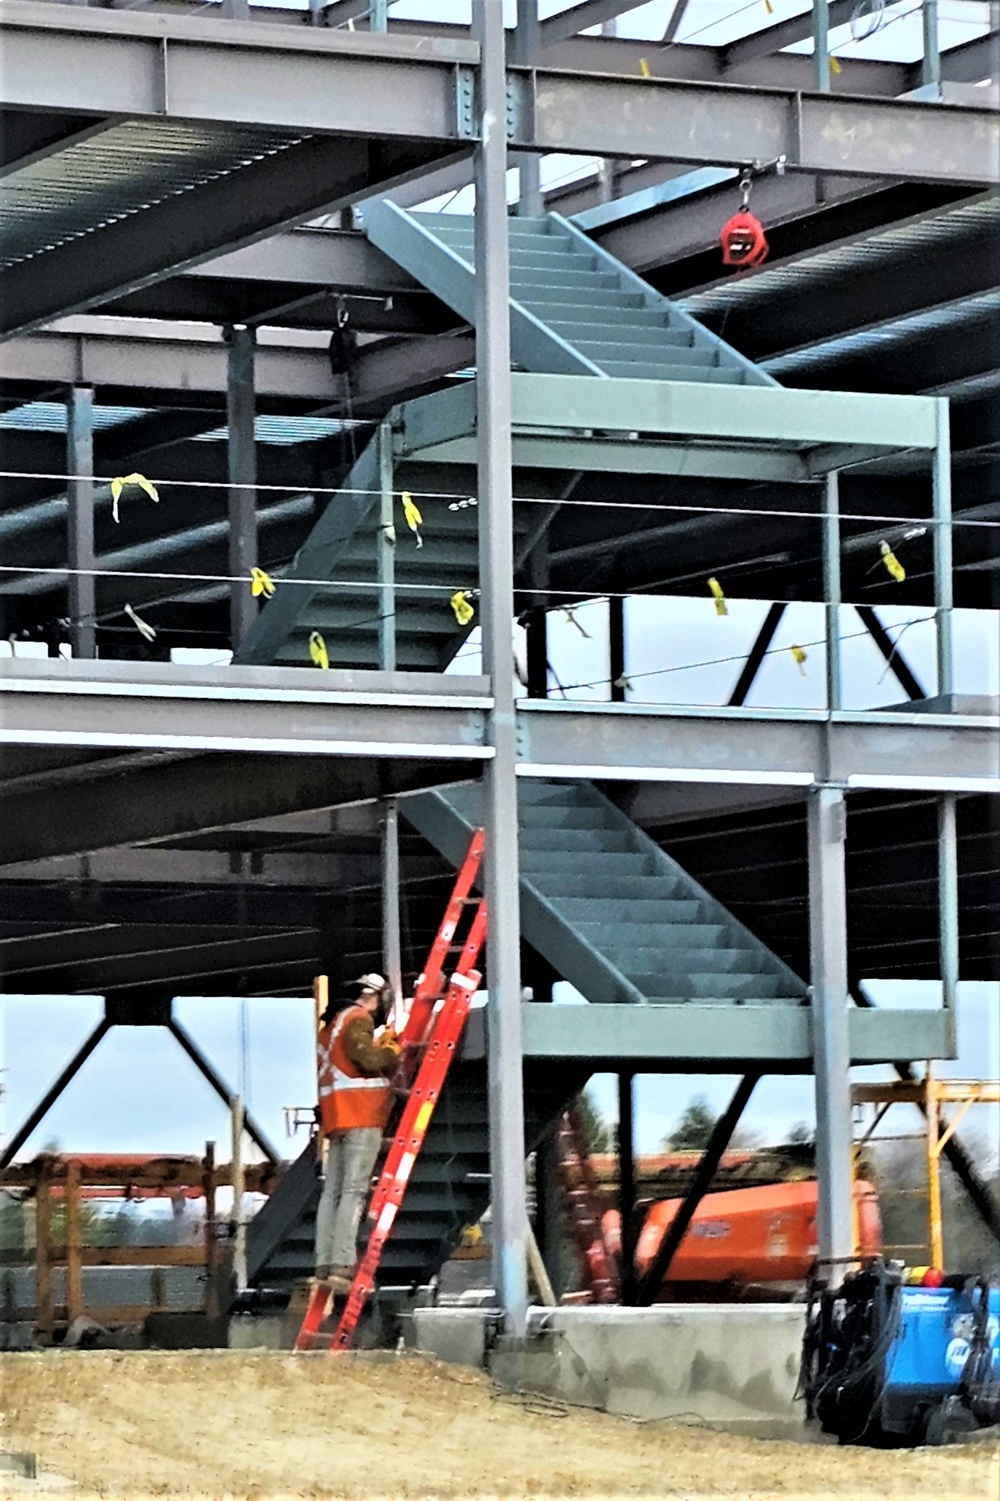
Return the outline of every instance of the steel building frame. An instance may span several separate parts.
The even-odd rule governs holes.
[[[954,697],[951,457],[947,390],[872,396],[845,390],[729,389],[726,404],[697,387],[510,372],[507,151],[525,163],[523,209],[546,207],[531,160],[544,151],[592,154],[609,162],[604,179],[547,197],[567,213],[580,193],[635,195],[591,209],[590,229],[604,250],[646,269],[666,223],[685,225],[694,255],[740,163],[784,157],[787,175],[762,180],[762,199],[789,219],[858,214],[880,192],[926,192],[984,204],[1000,176],[995,111],[986,104],[893,98],[919,82],[938,91],[988,66],[997,33],[942,57],[929,30],[920,71],[864,65],[884,97],[830,91],[825,28],[844,10],[839,1],[721,49],[655,54],[643,77],[634,45],[576,33],[628,10],[627,0],[587,0],[542,25],[523,2],[508,66],[500,3],[475,3],[475,28],[386,27],[377,5],[368,31],[337,31],[351,0],[312,8],[313,27],[187,18],[177,6],[136,13],[19,0],[0,5],[0,102],[13,122],[2,171],[15,188],[52,172],[108,174],[114,152],[142,143],[150,173],[143,182],[110,180],[102,218],[86,223],[68,197],[33,243],[30,214],[11,198],[18,249],[0,275],[0,382],[13,392],[68,384],[66,548],[74,659],[0,665],[0,744],[21,758],[6,781],[3,869],[31,885],[32,868],[86,884],[97,870],[139,884],[158,859],[180,885],[206,877],[196,840],[214,830],[275,826],[274,882],[307,880],[308,851],[284,854],[281,832],[377,806],[388,828],[409,791],[478,774],[483,779],[490,916],[489,1041],[474,1027],[467,1046],[488,1060],[497,1294],[512,1333],[524,1332],[527,1306],[522,1058],[577,1057],[628,1070],[675,1061],[711,1070],[733,1061],[816,1071],[823,1255],[850,1256],[850,1064],[953,1053],[959,922],[956,796],[1000,796],[1000,716]],[[345,385],[310,330],[330,327],[317,287],[366,302],[358,327],[423,339],[360,345],[354,414],[369,419],[475,361],[477,380],[405,402],[381,436],[386,461],[476,466],[484,675],[396,672],[386,635],[380,672],[244,667],[212,669],[94,658],[94,387],[207,401],[177,426],[182,439],[215,425],[210,398],[227,391],[228,573],[241,579],[255,563],[265,507],[254,437],[255,404],[265,398],[342,413]],[[838,640],[844,511],[836,474],[894,450],[917,451],[932,470],[931,559],[938,653],[936,696],[916,708],[845,712],[836,651],[827,654],[827,710],[807,712],[573,704],[518,696],[509,639],[515,611],[514,469],[522,467],[801,482],[825,478],[821,567],[829,642]],[[594,1005],[568,1027],[557,1009],[521,1003],[517,780],[569,778],[763,791],[805,799],[812,1006],[780,1019],[752,1006],[724,1016],[708,1006],[641,1008],[626,1020]],[[936,882],[944,1008],[885,1016],[851,1006],[847,940],[846,818],[853,793],[927,794],[939,800]],[[476,181],[476,336],[351,229],[294,231],[294,226],[382,195],[411,203],[470,176]],[[217,334],[181,324],[236,288],[247,297],[280,282],[283,292]],[[101,957],[126,996],[163,995],[163,970],[112,948]],[[691,310],[764,303],[779,268],[741,286],[693,292]],[[292,934],[274,960],[277,988],[293,989],[303,945]],[[246,590],[232,588],[234,645],[253,624]],[[222,942],[210,964],[223,991],[235,962]],[[391,887],[399,847],[382,837],[382,878]],[[781,53],[816,27],[813,61]],[[823,344],[774,359],[829,360]],[[307,330],[299,341],[259,332],[273,325]],[[129,802],[116,801],[117,776],[128,777]],[[379,583],[390,598],[394,580],[386,560]]]

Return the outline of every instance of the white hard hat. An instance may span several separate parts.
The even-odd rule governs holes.
[[[386,979],[380,974],[374,972],[370,972],[359,977],[354,983],[363,990],[368,991],[381,991],[386,987],[387,983]]]

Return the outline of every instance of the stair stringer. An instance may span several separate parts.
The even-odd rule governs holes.
[[[419,215],[412,215],[386,199],[365,209],[365,229],[369,240],[474,328],[476,301],[474,266],[435,236]],[[532,372],[556,374],[587,374],[607,379],[603,371],[514,298],[510,299],[511,356],[514,362]]]

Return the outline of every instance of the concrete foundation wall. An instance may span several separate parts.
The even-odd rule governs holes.
[[[460,1364],[485,1365],[500,1384],[540,1392],[612,1413],[643,1419],[688,1418],[724,1428],[777,1436],[801,1433],[804,1419],[802,1404],[794,1402],[805,1316],[803,1305],[679,1305],[640,1309],[582,1307],[533,1310],[527,1342],[499,1339],[491,1349],[488,1333],[491,1316],[487,1311],[437,1309],[414,1312],[410,1339],[416,1348]]]

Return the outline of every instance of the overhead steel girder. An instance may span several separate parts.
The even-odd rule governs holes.
[[[127,662],[96,662],[69,677],[64,664],[42,660],[5,660],[0,665],[0,743],[110,747],[140,750],[151,746],[174,751],[216,751],[347,757],[354,768],[358,759],[378,755],[436,761],[486,759],[490,753],[484,742],[483,714],[490,704],[484,679],[405,672],[389,674],[345,670],[318,674],[310,668],[227,667],[224,679],[210,669]],[[310,802],[306,791],[304,801],[250,807],[239,816],[216,819],[212,827],[350,801],[352,797]],[[234,808],[241,800],[234,789],[225,804]],[[7,860],[36,858],[30,851],[21,857],[7,852]],[[183,821],[175,832],[201,826]],[[137,840],[121,836],[115,844],[130,844]],[[66,853],[85,848],[71,843]],[[91,848],[111,847],[98,841]]]
[[[609,21],[640,7],[647,0],[572,0],[568,7],[558,11],[540,23],[539,30],[540,43],[543,48],[575,36],[585,29]]]
[[[472,138],[470,84],[478,58],[476,43],[429,33],[424,36],[262,28],[241,22],[199,20],[197,32],[181,19],[19,2],[0,9],[5,58],[1,102],[19,108],[265,126],[271,129],[468,145]],[[717,163],[787,156],[789,167],[860,175],[996,181],[995,113],[983,109],[649,79],[570,74],[541,69],[511,71],[512,145],[526,149]]]
[[[379,856],[302,853],[262,849],[253,852],[149,847],[90,853],[83,868],[79,856],[73,855],[39,863],[35,861],[3,868],[3,882],[40,882],[77,881],[124,886],[244,887],[250,882],[255,888],[320,889],[378,886],[380,871]]]
[[[963,716],[919,712],[844,712],[690,708],[590,705],[586,710],[553,701],[523,700],[518,712],[519,776],[737,784],[803,788],[822,783],[840,783],[851,789],[913,789],[1000,793],[1000,719],[995,712]]]
[[[602,1004],[560,1006],[526,1003],[521,1006],[524,1055],[529,1058],[591,1061],[595,1069],[634,1067],[640,1071],[733,1072],[735,1059],[780,1072],[813,1071],[812,1015],[810,1007],[772,1004],[743,1005],[703,1004],[633,1006]],[[851,1064],[890,1062],[925,1048],[927,1058],[954,1057],[947,1011],[939,1010],[857,1011],[850,1012]],[[470,1014],[463,1051],[468,1058],[485,1055],[484,1014],[477,1010]]]
[[[167,338],[155,336],[144,321],[120,322],[102,318],[81,317],[67,320],[57,329],[16,337],[0,343],[0,381],[54,384],[89,384],[100,388],[103,399],[140,390],[178,395],[188,401],[209,396],[217,399],[225,391],[227,351],[220,334],[206,336],[204,328]],[[331,402],[341,394],[339,382],[332,374],[326,347],[279,346],[260,340],[255,355],[255,385],[258,396],[297,402]]]
[[[100,766],[86,774],[87,797],[71,781],[7,796],[4,802],[4,861],[18,864],[220,829],[258,819],[330,807],[473,775],[490,752],[483,742],[484,681],[431,675],[331,672],[322,678],[352,689],[319,686],[316,673],[304,669],[228,668],[223,683],[210,670],[128,663],[79,664],[7,661],[0,672],[1,738],[13,744],[115,746],[179,752],[163,762],[100,776]],[[589,705],[523,700],[518,706],[519,775],[639,781],[713,782],[795,788],[830,780],[854,787],[1000,792],[1000,718],[994,713],[948,715],[916,711],[848,713]],[[233,756],[180,756],[181,747],[233,751]]]
[[[886,101],[825,93],[815,94],[637,78],[598,78],[537,70],[515,70],[512,79],[513,128],[511,144],[518,149],[585,153],[606,157],[646,157],[703,164],[772,159],[784,154],[789,169],[923,180],[955,180],[986,184],[1000,180],[996,111],[899,100]]]
[[[467,138],[456,102],[459,87],[455,71],[478,63],[479,46],[470,39],[261,26],[250,22],[199,18],[196,28],[184,17],[77,8],[20,1],[0,5],[0,31],[4,56],[0,103],[11,108],[113,117],[151,117],[303,132],[321,132],[381,140],[459,142]]]

